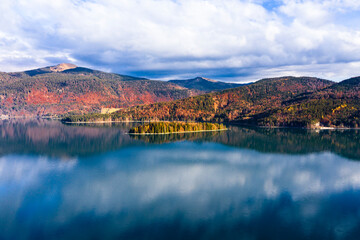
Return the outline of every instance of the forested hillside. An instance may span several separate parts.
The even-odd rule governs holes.
[[[130,117],[134,119],[186,120],[233,122],[250,125],[265,126],[300,127],[343,127],[356,128],[360,126],[360,77],[351,78],[335,84],[329,81],[313,78],[290,78],[266,79],[250,85],[228,90],[218,93],[204,95],[180,100],[167,103],[162,103],[130,108],[119,112],[112,116],[117,119],[122,119]]]
[[[292,100],[309,95],[332,86],[334,83],[330,81],[316,78],[302,77],[283,77],[281,78],[264,79],[254,83],[236,88],[189,98],[168,102],[133,107],[121,110],[111,115],[75,116],[66,120],[71,121],[118,120],[183,120],[233,122],[260,125],[267,123],[261,120],[266,114],[275,109],[280,109],[288,104],[291,104]]]
[[[360,126],[360,77],[355,77],[341,82],[319,91],[309,94],[302,94],[291,100],[283,103],[281,107],[275,108],[253,117],[254,123],[258,125],[275,126],[303,126],[316,124],[325,127],[349,127],[356,128]]]
[[[35,116],[56,115],[68,113],[73,113],[80,114],[92,112],[100,112],[100,108],[124,108],[141,104],[148,104],[158,102],[164,102],[196,95],[201,91],[190,90],[172,83],[160,81],[156,81],[116,74],[108,73],[80,67],[70,64],[60,64],[56,66],[37,69],[23,72],[9,73],[0,73],[0,115],[17,116]]]

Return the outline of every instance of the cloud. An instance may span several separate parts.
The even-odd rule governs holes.
[[[357,70],[351,66],[360,60],[360,32],[356,27],[360,5],[357,1],[305,1],[285,1],[193,0],[184,1],[162,0],[140,0],[128,1],[124,0],[88,1],[73,0],[53,1],[38,0],[26,1],[16,1],[6,0],[0,5],[0,10],[3,14],[0,18],[0,70],[5,71],[21,70],[32,67],[56,64],[61,60],[85,66],[121,73],[139,75],[152,78],[182,78],[200,75],[233,81],[248,81],[263,77],[273,76],[279,68],[287,68],[295,75],[302,75],[309,72],[321,77],[331,76],[337,80],[357,75]],[[327,65],[326,74],[313,72],[314,66],[321,68]],[[343,65],[340,72],[332,66]]]

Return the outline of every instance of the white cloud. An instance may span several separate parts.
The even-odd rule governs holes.
[[[296,70],[302,68],[308,73],[315,65],[328,66],[326,71],[337,80],[357,75],[357,69],[352,69],[352,62],[360,62],[360,32],[356,26],[357,18],[352,19],[346,16],[356,15],[360,8],[358,1],[290,1],[286,0],[277,2],[280,7],[269,8],[269,1],[205,0],[174,1],[168,0],[141,0],[128,1],[124,0],[88,1],[71,0],[55,1],[38,0],[26,1],[3,0],[0,6],[0,11],[5,14],[0,15],[0,71],[20,70],[32,67],[55,64],[61,61],[71,61],[77,64],[124,73],[142,74],[148,77],[170,78],[176,76],[182,77],[197,74],[218,78],[243,81],[260,77],[269,77],[263,73],[274,74],[279,67],[288,68],[297,75],[303,73]],[[338,64],[342,64],[342,72],[337,72],[332,66]]]

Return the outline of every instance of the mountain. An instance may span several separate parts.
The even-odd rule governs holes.
[[[316,125],[326,127],[345,127],[356,128],[360,127],[360,77],[355,77],[330,86],[310,94],[303,94],[283,103],[281,107],[274,108],[257,116],[254,116],[253,120],[257,125],[276,126],[303,126]]]
[[[64,63],[58,65],[21,72],[10,73],[0,72],[0,116],[21,116],[74,115],[66,119],[70,121],[108,120],[186,120],[232,122],[243,124],[262,126],[307,127],[360,127],[360,77],[356,77],[337,83],[323,79],[308,77],[284,77],[263,79],[253,83],[215,92],[213,91],[222,87],[231,87],[238,86],[198,77],[194,79],[164,82],[117,74],[109,73]],[[110,114],[98,114],[103,110]]]
[[[55,66],[50,67],[50,70],[54,72],[61,72],[66,70],[73,69],[77,68],[77,66],[73,64],[66,63],[62,63],[60,64],[59,64]]]
[[[142,106],[137,106],[121,110],[111,115],[103,115],[79,116],[67,119],[70,121],[85,121],[90,119],[125,120],[185,120],[208,121],[240,122],[250,124],[256,124],[260,125],[260,122],[256,122],[263,114],[275,109],[281,108],[283,104],[299,96],[313,93],[331,86],[335,83],[334,82],[322,79],[307,77],[282,77],[276,78],[264,79],[251,84],[235,88],[207,94],[164,103],[158,103]]]
[[[188,89],[169,82],[157,81],[123,75],[104,72],[81,67],[71,64],[62,63],[58,65],[21,72],[7,73],[0,72],[0,115],[11,116],[33,116],[56,115],[68,113],[73,113],[82,114],[92,112],[99,112],[104,108],[121,108],[144,104],[148,104],[156,102],[164,102],[196,95],[202,92]]]
[[[198,90],[206,92],[216,91],[217,90],[221,90],[238,87],[244,85],[244,84],[229,83],[223,82],[201,77],[197,77],[193,79],[183,80],[171,80],[168,82],[174,83],[180,86],[190,89]]]

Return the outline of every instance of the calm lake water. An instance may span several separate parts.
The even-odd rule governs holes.
[[[360,130],[328,131],[309,131],[303,130],[248,128],[231,126],[230,131],[203,133],[131,137],[126,133],[133,124],[75,125],[65,125],[57,121],[35,120],[20,121],[0,121],[0,239],[307,239],[360,239]]]

